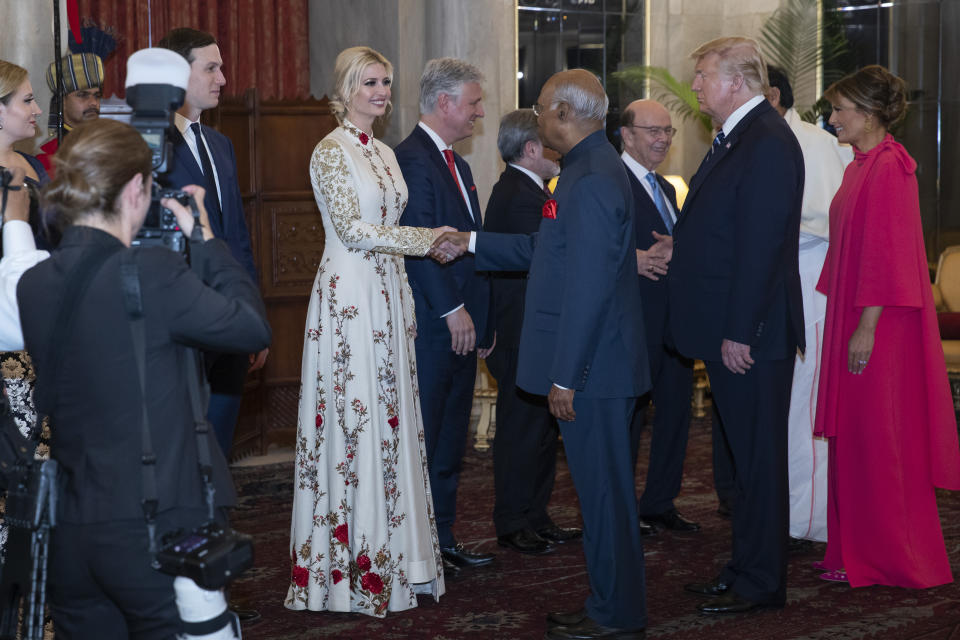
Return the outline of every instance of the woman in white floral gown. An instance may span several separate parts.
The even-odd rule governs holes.
[[[341,124],[315,147],[310,166],[312,184],[325,229],[325,247],[309,304],[304,341],[291,534],[292,571],[285,607],[293,609],[348,611],[378,616],[416,606],[416,593],[429,593],[436,599],[444,592],[443,571],[429,486],[416,372],[414,304],[404,268],[403,255],[427,255],[435,237],[444,230],[396,226],[407,199],[407,189],[391,148],[373,138],[372,123],[388,110],[393,67],[382,55],[364,46],[343,50],[336,60],[333,108]]]

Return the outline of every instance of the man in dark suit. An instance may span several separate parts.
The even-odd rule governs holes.
[[[486,359],[487,367],[497,381],[496,430],[493,446],[495,501],[493,517],[499,544],[523,553],[536,554],[550,551],[552,543],[562,543],[581,537],[581,529],[559,527],[550,518],[547,509],[554,482],[558,435],[556,420],[549,412],[543,397],[528,393],[516,387],[516,370],[526,284],[526,272],[492,272],[491,279],[497,347]],[[536,233],[540,225],[544,203],[551,197],[543,182],[559,174],[558,162],[546,156],[537,129],[537,118],[531,109],[521,109],[506,114],[500,121],[497,144],[502,159],[507,165],[491,192],[484,218],[484,230],[505,233]]]
[[[734,466],[736,505],[733,515],[733,556],[716,581],[686,585],[686,590],[717,598],[699,605],[703,613],[740,612],[763,606],[783,606],[786,593],[788,502],[787,473],[787,423],[794,356],[804,345],[804,325],[798,266],[798,239],[804,172],[801,150],[788,125],[763,97],[767,84],[766,67],[756,43],[748,38],[721,38],[702,45],[693,54],[696,64],[693,85],[702,110],[723,126],[693,179],[674,233],[674,250],[668,277],[671,334],[676,348],[685,356],[704,360]]]
[[[448,563],[457,567],[483,565],[493,561],[493,554],[471,552],[456,540],[453,531],[459,474],[466,444],[478,358],[488,356],[494,342],[490,312],[490,288],[487,276],[475,272],[473,256],[465,256],[451,263],[442,265],[427,258],[406,258],[406,268],[415,303],[417,323],[416,352],[418,378],[428,467],[441,552]],[[420,121],[409,136],[394,149],[409,192],[408,203],[399,224],[424,227],[450,226],[460,230],[480,230],[481,210],[469,166],[450,146],[472,136],[475,119],[483,117],[481,74],[475,66],[451,57],[428,61],[420,81]]]
[[[470,239],[467,234],[445,234],[437,244],[441,252],[456,253],[444,244],[474,245],[478,270],[529,270],[516,382],[525,391],[546,396],[551,413],[558,419],[569,466],[579,499],[584,523],[583,538],[591,592],[582,610],[548,615],[548,639],[599,638],[637,639],[645,636],[646,617],[644,557],[637,516],[630,428],[638,397],[650,388],[645,338],[641,324],[642,310],[637,276],[633,197],[625,167],[603,132],[608,101],[595,75],[581,69],[557,73],[546,82],[535,106],[542,143],[564,155],[564,167],[553,199],[545,203],[537,236],[507,235],[483,232]]]
[[[678,210],[675,188],[654,170],[665,160],[674,132],[669,112],[654,100],[637,100],[628,105],[621,116],[622,160],[628,171],[636,207],[637,264],[643,303],[643,315],[653,389],[640,400],[632,428],[634,460],[650,402],[655,406],[648,471],[644,491],[638,503],[642,535],[653,535],[659,527],[686,532],[699,530],[699,525],[683,517],[675,507],[674,500],[680,492],[690,421],[692,385],[692,361],[665,344],[664,335],[668,321],[666,276],[672,251],[672,234]]]
[[[160,178],[164,185],[177,188],[185,184],[199,184],[206,188],[205,203],[214,235],[227,243],[233,256],[245,269],[254,283],[258,282],[237,176],[236,160],[232,144],[227,137],[199,122],[202,112],[218,106],[222,88],[226,82],[222,69],[222,59],[215,39],[211,34],[188,28],[176,28],[167,33],[157,46],[177,52],[189,62],[191,71],[184,103],[175,116],[174,151],[171,170]],[[205,353],[205,361],[211,394],[207,417],[214,429],[219,444],[228,460],[241,402],[244,383],[247,373],[263,366],[269,349],[265,349],[257,354],[248,355]]]

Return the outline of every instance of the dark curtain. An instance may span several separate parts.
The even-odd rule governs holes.
[[[309,96],[308,5],[308,0],[78,0],[81,19],[91,19],[102,28],[112,28],[118,35],[118,48],[105,62],[105,95],[116,94],[123,97],[127,57],[135,51],[156,44],[168,30],[178,27],[190,27],[210,32],[216,37],[224,63],[224,71],[227,81],[224,91],[227,95],[240,95],[248,88],[257,87],[262,99],[293,99]]]

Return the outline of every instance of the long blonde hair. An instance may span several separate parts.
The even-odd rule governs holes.
[[[383,64],[389,79],[393,80],[393,67],[389,60],[378,52],[367,46],[357,46],[345,49],[337,57],[335,62],[333,95],[330,102],[330,106],[337,118],[341,121],[345,118],[350,101],[360,89],[362,74],[367,67],[373,64]],[[387,110],[387,115],[392,107],[388,101]]]

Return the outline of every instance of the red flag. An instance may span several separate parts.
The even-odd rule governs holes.
[[[80,21],[79,9],[77,0],[66,0],[68,20],[70,29],[77,43],[82,43],[82,37]]]

